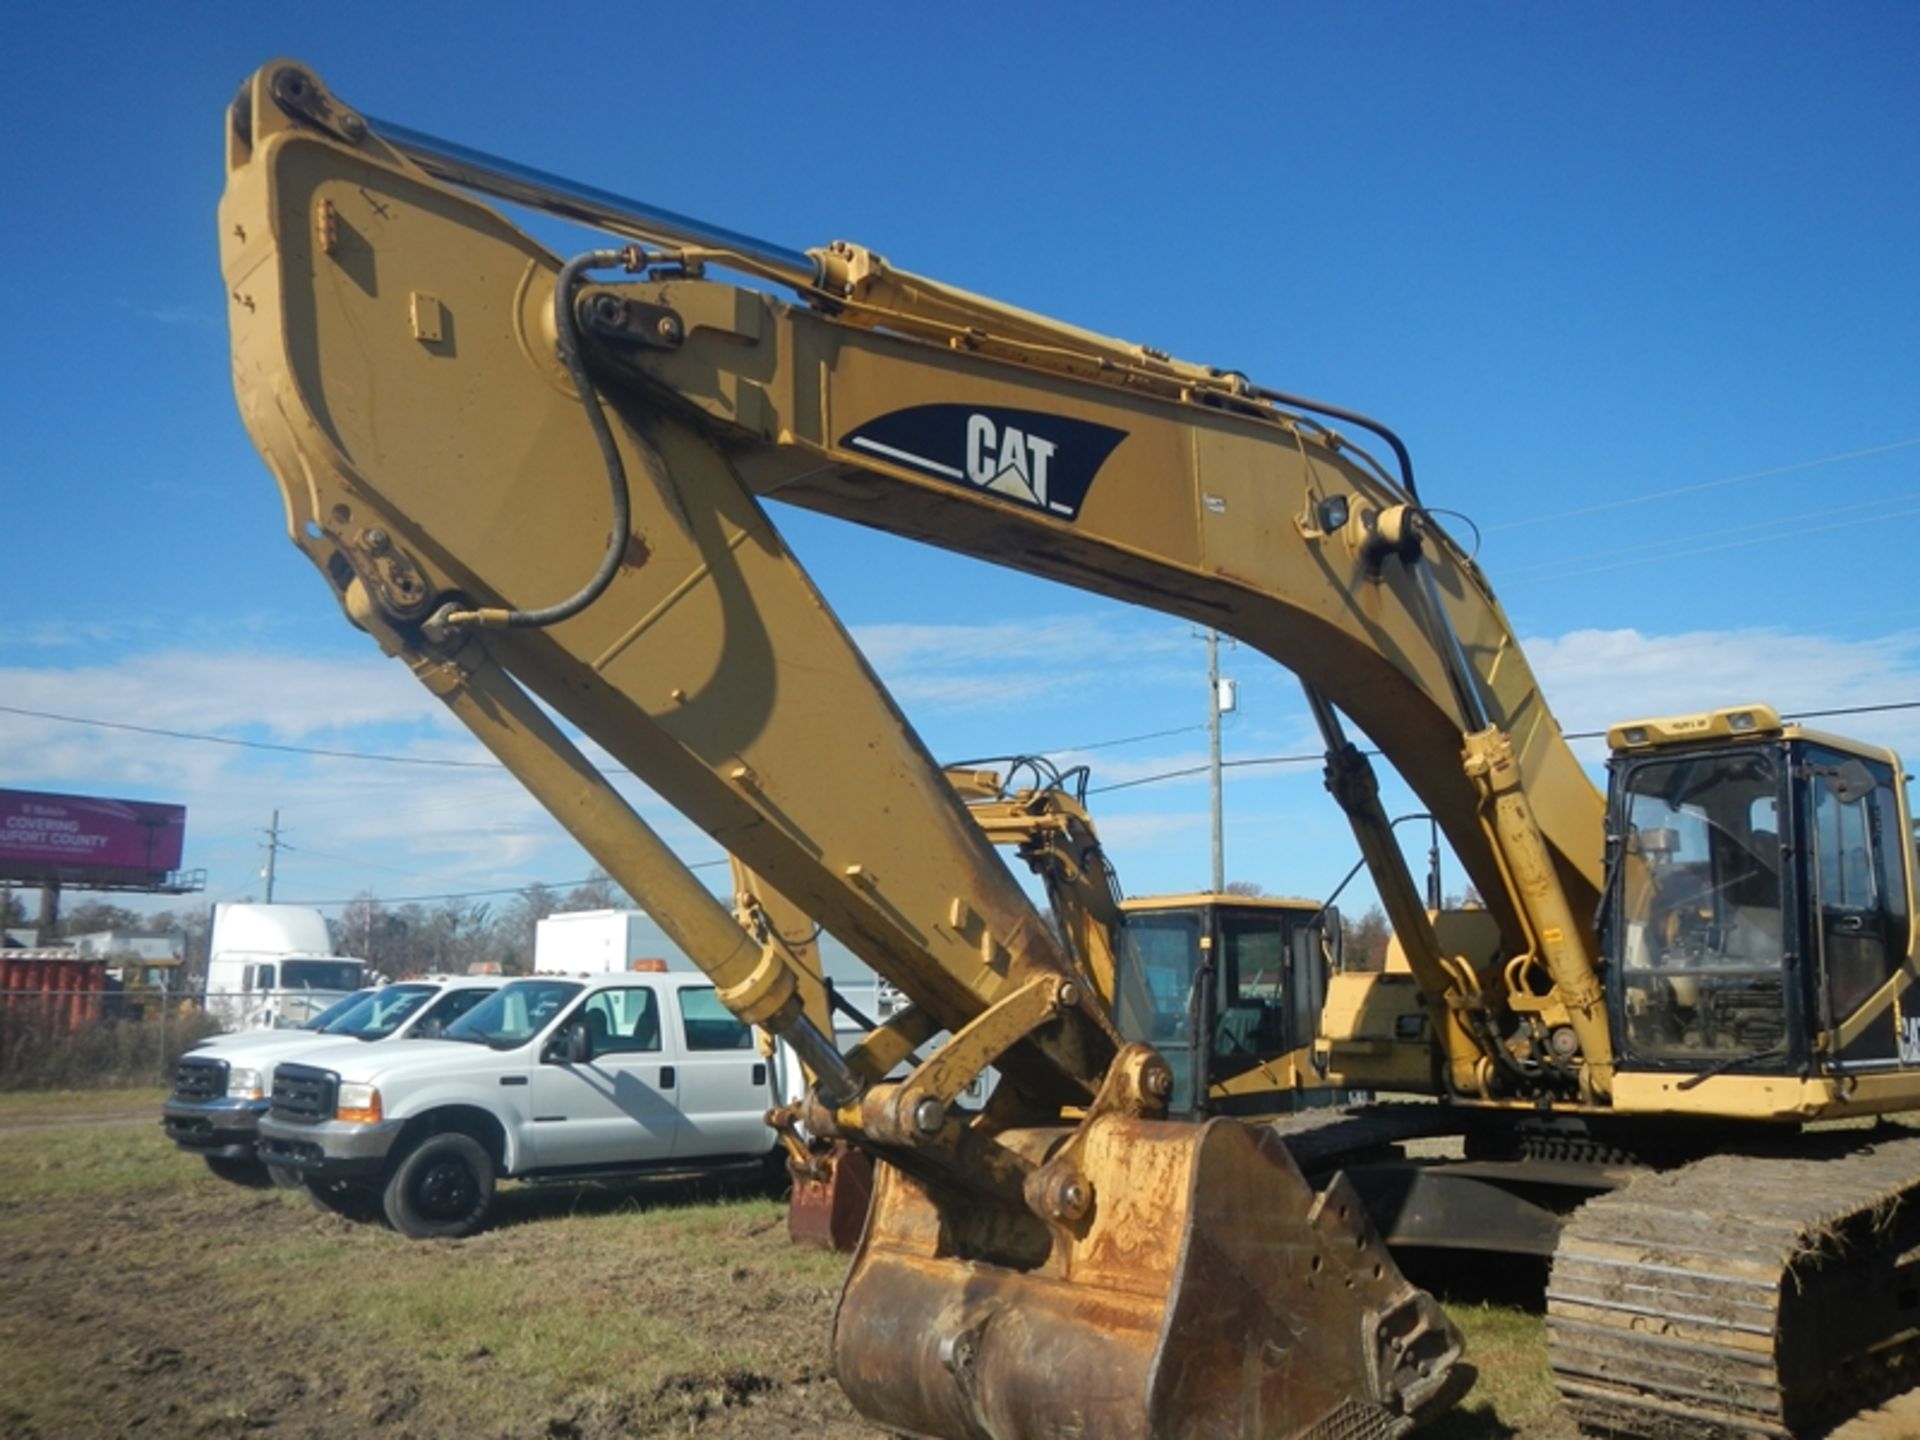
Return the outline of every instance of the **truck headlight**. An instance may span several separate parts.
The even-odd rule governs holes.
[[[227,1098],[254,1101],[265,1098],[264,1077],[260,1069],[234,1066],[229,1069],[226,1093]]]
[[[370,1083],[360,1082],[341,1082],[338,1088],[336,1119],[343,1122],[367,1124],[379,1123],[382,1119],[381,1099],[377,1087]]]

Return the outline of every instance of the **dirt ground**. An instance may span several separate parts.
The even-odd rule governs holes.
[[[858,1421],[826,1370],[829,1294],[784,1294],[772,1305],[750,1296],[750,1275],[629,1275],[620,1291],[630,1304],[670,1308],[695,1328],[773,1323],[781,1333],[760,1364],[676,1369],[639,1388],[617,1377],[565,1393],[524,1393],[503,1411],[493,1385],[480,1385],[492,1361],[491,1346],[476,1342],[457,1355],[395,1353],[322,1318],[288,1319],[268,1294],[242,1298],[178,1284],[179,1258],[224,1245],[234,1226],[270,1225],[301,1239],[335,1239],[348,1222],[293,1210],[275,1195],[173,1206],[158,1236],[153,1217],[136,1204],[114,1207],[63,1239],[0,1251],[9,1281],[0,1301],[0,1331],[11,1354],[0,1362],[0,1433],[14,1437],[273,1434],[295,1440],[372,1432],[420,1440],[471,1440],[477,1436],[542,1436],[557,1440],[694,1433],[723,1440],[782,1433],[850,1440],[879,1433]],[[440,1245],[444,1263],[536,1267],[563,1275],[578,1264],[557,1234],[530,1223],[475,1241]],[[747,1270],[786,1238],[772,1225],[744,1237],[735,1269]],[[56,1369],[57,1405],[22,1403],[36,1372]],[[510,1330],[515,1317],[501,1314],[495,1323]],[[168,1253],[152,1256],[156,1237]]]
[[[829,1374],[828,1337],[843,1262],[787,1243],[782,1207],[761,1193],[681,1184],[617,1190],[506,1188],[497,1228],[466,1241],[418,1244],[314,1210],[301,1195],[224,1185],[166,1143],[153,1122],[158,1095],[0,1106],[0,1436],[28,1440],[74,1437],[382,1437],[386,1440],[572,1440],[681,1436],[720,1440],[792,1436],[869,1440],[881,1434],[856,1417]],[[1539,1318],[1509,1304],[1450,1302],[1483,1379],[1464,1406],[1427,1431],[1436,1440],[1571,1440],[1550,1390]],[[1850,1426],[1843,1440],[1888,1440],[1920,1433],[1911,1407]]]
[[[827,1342],[840,1262],[789,1247],[780,1208],[765,1198],[680,1185],[629,1193],[511,1189],[502,1194],[502,1224],[468,1241],[417,1244],[313,1210],[302,1196],[229,1187],[166,1145],[147,1115],[8,1116],[0,1120],[0,1431],[15,1440],[102,1436],[274,1436],[294,1440],[370,1433],[400,1440],[469,1440],[497,1436],[568,1440],[696,1434],[718,1440],[793,1434],[848,1440],[880,1433],[859,1422],[827,1372]]]

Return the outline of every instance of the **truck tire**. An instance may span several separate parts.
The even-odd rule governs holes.
[[[267,1188],[271,1182],[266,1168],[257,1159],[207,1155],[205,1161],[210,1171],[222,1180],[249,1188]]]
[[[381,1195],[376,1187],[362,1182],[312,1179],[302,1181],[308,1197],[317,1209],[357,1223],[367,1223],[379,1219],[382,1212]]]
[[[486,1149],[471,1136],[454,1131],[427,1136],[402,1157],[389,1177],[383,1195],[383,1209],[392,1227],[409,1238],[459,1238],[481,1230],[490,1211],[495,1185],[494,1161]]]
[[[265,1166],[267,1176],[273,1187],[277,1189],[298,1191],[305,1188],[305,1179],[301,1171],[285,1166],[269,1164]]]

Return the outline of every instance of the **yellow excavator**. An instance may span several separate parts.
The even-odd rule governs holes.
[[[1614,727],[1608,796],[1570,753],[1484,575],[1423,504],[1405,445],[1366,416],[1016,310],[899,270],[858,244],[795,251],[489,156],[356,111],[298,63],[271,62],[229,106],[221,240],[239,408],[286,501],[289,531],[353,622],[414,671],[710,975],[735,1013],[786,1038],[815,1074],[805,1124],[876,1159],[876,1195],[835,1319],[834,1368],[852,1403],[883,1429],[942,1437],[1392,1437],[1451,1402],[1467,1379],[1456,1330],[1400,1273],[1344,1169],[1419,1132],[1461,1136],[1491,1195],[1610,1172],[1556,1221],[1548,1317],[1556,1376],[1576,1419],[1619,1435],[1805,1435],[1905,1372],[1920,1335],[1920,1139],[1812,1122],[1870,1119],[1920,1101],[1909,811],[1894,755],[1790,725],[1757,703]],[[1220,628],[1297,672],[1328,745],[1328,777],[1385,903],[1405,965],[1329,996],[1326,1079],[1409,1072],[1445,1101],[1384,1111],[1169,1120],[1175,1066],[1122,1028],[1124,980],[1039,915],[788,549],[764,501],[798,505]],[[744,926],[699,883],[582,754],[562,724],[585,732],[912,1000],[843,1057],[813,1020],[777,930]],[[1422,797],[1486,904],[1485,932],[1459,940],[1420,903],[1351,722]],[[561,259],[489,204],[498,200],[599,228],[622,243]],[[988,1065],[1002,1080],[977,1111],[957,1100]]]

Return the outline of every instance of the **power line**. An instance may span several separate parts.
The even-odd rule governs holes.
[[[1753,532],[1798,525],[1806,520],[1830,520],[1839,515],[1874,510],[1920,498],[1920,491],[1908,491],[1842,506],[1833,506],[1726,527],[1693,531],[1609,550],[1587,551],[1580,557],[1581,563],[1616,561],[1621,557],[1644,556],[1645,560],[1630,560],[1624,564],[1654,563],[1680,555],[1699,553],[1695,548],[1676,550],[1679,546],[1696,547],[1703,541],[1716,541],[1727,536],[1753,536]],[[1503,572],[1506,583],[1567,573],[1565,559],[1529,563]],[[1808,532],[1796,527],[1784,535],[1762,535],[1740,543],[1752,543],[1783,538],[1795,538]],[[1844,523],[1850,524],[1875,522],[1894,517],[1883,514],[1875,514]],[[1626,568],[1622,565],[1606,565],[1600,568]]]
[[[1082,753],[1179,735],[1207,728],[1202,722],[1104,741],[1055,747],[1034,752],[1044,757],[1051,758],[1062,755]]]
[[[1721,478],[1500,523],[1486,527],[1488,533],[1516,529],[1559,520],[1586,516],[1650,502],[1827,466],[1920,446],[1920,436],[1879,445]]]
[[[1796,712],[1781,716],[1784,721],[1797,721],[1920,709],[1920,699]],[[1186,767],[1101,786],[1090,786],[1086,793],[1091,796],[1206,774],[1211,767],[1207,765]],[[1326,757],[1323,752],[1245,758],[1223,761],[1223,768],[1251,768],[1323,763]],[[1569,741],[1602,738],[1608,732],[1604,729],[1562,732],[1562,739]],[[1361,752],[1371,757],[1381,757],[1385,753],[1375,747]]]
[[[35,719],[165,738],[271,752],[371,762],[468,769],[503,769],[497,762],[344,750],[259,741],[200,732],[192,732],[48,712],[0,704],[0,712]]]
[[[1739,548],[1820,534],[1920,514],[1920,506],[1821,525],[1803,527],[1774,534],[1668,551],[1661,554],[1584,568],[1556,570],[1552,575],[1539,574],[1512,582],[1517,586],[1542,583],[1549,578],[1558,579],[1593,575]]]
[[[179,740],[296,755],[402,765],[505,771],[506,767],[493,760],[467,760],[293,745],[98,719],[0,704],[0,713],[51,722]],[[1049,756],[1106,749],[1184,733],[1204,726],[1191,725],[1083,744],[1061,746],[1037,753]],[[623,767],[608,767],[607,773],[638,779],[644,778]]]
[[[319,908],[352,904],[364,898],[373,898],[383,905],[417,903],[436,900],[469,899],[506,895],[519,895],[532,888],[559,890],[576,888],[603,880],[617,886],[618,881],[603,875],[568,881],[527,881],[516,885],[484,889],[440,892],[406,896],[377,896],[369,892],[351,897],[330,899],[302,899],[293,903]],[[731,863],[725,859],[686,863],[685,868],[692,870],[710,869]]]
[[[81,717],[0,704],[0,713],[89,727],[154,735],[165,738],[267,750],[284,753],[391,763],[506,771],[495,761],[471,761],[295,746]],[[1920,709],[1920,701],[1901,701],[1799,712],[1782,718],[1797,720]],[[1189,725],[1081,745],[1060,747],[1039,753],[1049,755],[1095,750],[1187,733],[1205,727]],[[1089,795],[1119,791],[1207,773],[1209,765],[1177,769],[1087,789]],[[1223,760],[1223,768],[1258,768],[1323,762],[1324,754],[1316,753]],[[495,890],[447,893],[408,898],[423,900],[514,893],[525,886]],[[1566,741],[1603,737],[1605,730],[1563,732]],[[351,903],[345,900],[301,902],[320,905]],[[631,770],[618,769],[610,772],[637,778]],[[716,860],[688,868],[701,868],[726,862]],[[1366,754],[1380,756],[1379,750],[1368,750]]]

